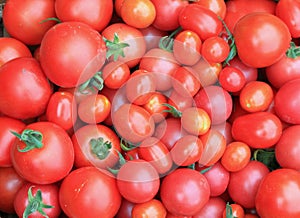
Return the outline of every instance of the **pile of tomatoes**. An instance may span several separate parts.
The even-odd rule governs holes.
[[[20,217],[125,218],[129,217],[170,218],[243,218],[295,218],[300,217],[300,92],[300,49],[299,45],[300,29],[300,0],[194,0],[91,0],[87,1],[73,0],[7,0],[2,12],[5,34],[0,40],[0,212]]]

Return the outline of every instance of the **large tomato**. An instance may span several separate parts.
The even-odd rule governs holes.
[[[106,57],[106,47],[104,41],[99,33],[86,24],[81,22],[69,21],[71,22],[64,22],[56,25],[49,29],[43,38],[40,48],[40,63],[47,77],[55,84],[62,87],[74,87],[90,79],[104,64]]]
[[[300,174],[298,171],[290,169],[277,169],[265,176],[260,185],[257,192],[255,200],[255,204],[258,215],[262,218],[279,218],[283,217],[288,218],[294,218],[300,216],[300,206],[298,202],[300,201]]]
[[[1,84],[0,89],[0,110],[2,113],[14,118],[21,119],[25,119],[37,117],[45,112],[49,99],[52,93],[52,89],[39,64],[34,58],[30,57],[21,57],[15,59],[8,62],[0,68],[0,80]]]
[[[256,12],[243,16],[236,24],[233,33],[238,54],[240,59],[247,65],[258,68],[266,67],[271,65],[278,61],[285,53],[289,47],[291,39],[291,35],[288,28],[284,22],[274,15],[264,12]]]

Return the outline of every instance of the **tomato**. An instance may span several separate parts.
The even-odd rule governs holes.
[[[136,28],[145,28],[149,26],[153,23],[156,16],[156,10],[154,4],[149,0],[123,0],[122,7],[121,5],[120,11],[121,17],[125,23]]]
[[[188,108],[192,107],[193,105],[193,97],[191,96],[185,96],[180,93],[178,93],[175,89],[171,89],[169,94],[167,103],[172,106],[176,108],[177,110],[182,112],[183,111]]]
[[[95,166],[99,168],[105,169],[109,167],[111,168],[117,163],[119,159],[118,155],[118,151],[121,152],[120,145],[120,141],[116,133],[109,128],[101,124],[94,125],[90,124],[91,125],[86,125],[80,128],[75,131],[71,138],[73,143],[75,154],[75,161],[74,163],[77,168],[87,166]]]
[[[160,201],[156,199],[153,199],[147,202],[134,205],[133,209],[132,210],[132,218],[154,217],[158,217],[156,218],[162,217],[160,218],[166,217],[167,212],[165,207],[164,206]]]
[[[219,75],[219,82],[222,88],[229,92],[237,92],[241,90],[244,86],[246,84],[246,80],[245,76],[242,71],[235,67],[229,66],[225,66],[221,71]]]
[[[211,85],[203,88],[194,96],[194,103],[196,107],[204,109],[209,115],[212,124],[217,124],[224,123],[229,117],[232,111],[232,101],[231,97],[228,92],[221,87],[215,85]],[[222,108],[222,110],[219,109]]]
[[[113,9],[113,0],[104,1],[98,0],[91,1],[84,3],[80,1],[73,1],[59,0],[55,2],[55,11],[57,16],[62,22],[71,21],[79,21],[85,23],[89,25],[94,29],[100,32],[108,25],[112,17]]]
[[[257,212],[260,217],[268,218],[283,217],[290,218],[300,216],[300,208],[298,203],[300,199],[300,174],[298,171],[290,169],[278,169],[273,171],[266,175],[259,186],[255,200],[255,204]]]
[[[213,36],[204,40],[201,49],[201,54],[203,58],[207,61],[211,63],[219,63],[225,61],[225,60],[229,54],[230,50],[229,44],[221,37],[217,36]]]
[[[185,135],[177,141],[173,147],[170,152],[173,160],[176,165],[181,166],[188,166],[195,163],[196,162],[200,159],[203,151],[203,146],[202,142],[197,136],[193,135]]]
[[[227,204],[226,207],[223,212],[223,218],[231,217],[242,218],[244,217],[245,212],[242,206],[238,204],[234,203],[232,204]],[[230,208],[230,209],[227,208],[231,207]]]
[[[171,75],[181,66],[179,64],[172,53],[162,49],[158,48],[154,48],[150,50],[142,57],[142,58],[139,65],[139,68],[154,73],[156,80],[155,82],[157,91],[164,91],[169,90],[172,86],[172,79]]]
[[[3,23],[7,32],[8,32],[10,36],[19,40],[26,44],[31,45],[36,45],[40,44],[43,38],[45,33],[57,22],[53,21],[48,21],[44,22],[47,18],[51,18],[56,17],[53,0],[47,0],[43,1],[35,2],[28,0],[11,0],[7,1],[3,10]]]
[[[157,0],[151,0],[155,7],[156,11],[156,17],[153,23],[154,27],[160,30],[167,31],[174,30],[179,27],[178,17],[180,12],[183,8],[185,6],[189,4],[187,1],[175,0],[167,0],[163,1]]]
[[[203,41],[210,37],[215,36],[216,36],[221,33],[223,27],[221,22],[216,14],[209,9],[204,7],[197,4],[189,4],[184,7],[181,11],[178,17],[178,19],[179,23],[184,30],[190,30],[195,32],[201,39]]]
[[[300,125],[293,125],[283,130],[282,135],[279,140],[275,146],[275,151],[276,159],[282,168],[289,168],[297,170],[299,170],[299,164],[298,153],[298,149],[300,145],[299,130],[300,132]]]
[[[155,124],[153,119],[146,109],[140,106],[132,104],[123,104],[113,115],[112,113],[112,118],[113,124],[119,136],[132,143],[138,143],[147,138],[153,135],[155,127]]]
[[[209,9],[219,16],[220,16],[223,20],[226,14],[226,5],[224,0],[198,0],[192,3],[200,5]]]
[[[283,21],[274,15],[268,13],[262,12],[255,12],[247,15],[241,18],[236,24],[233,33],[237,50],[238,55],[241,60],[247,65],[258,68],[266,67],[271,65],[280,60],[287,50],[289,46],[291,40],[291,36],[289,30]]]
[[[209,130],[211,126],[211,121],[209,116],[207,112],[204,110],[200,108],[195,107],[191,107],[184,110],[183,111],[181,117],[181,123],[183,128],[189,133],[195,135],[202,135],[209,131]]]
[[[101,217],[105,218],[114,217],[118,211],[120,207],[121,203],[121,197],[116,184],[116,179],[109,172],[100,170],[94,167],[82,167],[74,170],[63,179],[59,192],[59,199],[60,205],[64,213],[69,217]],[[99,200],[99,196],[103,196],[100,202]]]
[[[283,20],[288,27],[291,34],[293,38],[297,38],[300,37],[300,24],[297,18],[300,14],[300,1],[285,0],[278,2],[278,4],[276,6],[276,10],[275,12],[276,16]]]
[[[192,216],[201,210],[208,201],[209,199],[210,192],[208,183],[206,179],[203,175],[196,171],[188,168],[178,168],[169,174],[163,179],[161,184],[160,193],[161,199],[167,210],[173,214],[178,215],[188,215]]]
[[[124,23],[115,23],[107,26],[102,32],[102,36],[106,39],[112,42],[112,47],[111,49],[109,45],[107,50],[112,49],[112,55],[113,55],[109,60],[118,60],[126,63],[131,68],[137,65],[142,57],[146,51],[146,43],[142,33],[139,29],[135,28]],[[124,45],[128,45],[123,48],[121,47]],[[117,36],[117,42],[114,40]],[[106,46],[107,45],[111,44],[106,42]]]
[[[1,83],[0,92],[0,111],[4,114],[14,118],[20,119],[24,119],[33,118],[42,114],[46,111],[47,104],[52,93],[52,89],[39,64],[34,58],[26,57],[21,57],[10,61],[3,65],[0,69],[0,79]]]
[[[252,160],[247,164],[244,168],[237,172],[233,172],[230,174],[230,178],[228,186],[228,192],[233,201],[239,204],[245,208],[255,208],[255,197],[259,186],[264,177],[270,172],[267,166],[260,162]]]
[[[148,51],[153,48],[158,48],[159,46],[159,42],[161,38],[161,37],[166,36],[169,34],[165,31],[160,30],[156,28],[152,25],[149,26],[145,28],[141,28],[140,30],[142,33],[146,42],[146,51]]]
[[[244,142],[252,148],[269,148],[276,144],[280,138],[282,133],[282,126],[281,122],[277,116],[270,112],[254,112],[254,113],[242,115],[238,117],[233,121],[232,126],[232,135],[235,140]]]
[[[117,186],[121,195],[126,199],[134,203],[143,203],[153,199],[158,192],[160,187],[160,183],[159,176],[156,170],[149,162],[142,160],[131,160],[133,161],[128,161],[123,165],[121,167],[117,175]]]
[[[72,21],[68,22],[64,22],[56,25],[47,31],[40,45],[40,63],[47,77],[55,84],[62,87],[74,87],[85,82],[89,79],[93,77],[96,72],[103,66],[106,56],[106,46],[100,34],[85,23],[79,22]]]
[[[201,141],[202,139],[203,145],[203,152],[201,157],[198,163],[203,166],[211,166],[220,160],[225,150],[226,146],[226,142],[225,138],[219,131],[212,129],[211,128],[208,132],[203,135],[200,136]]]
[[[222,217],[223,212],[226,206],[226,204],[224,200],[220,197],[210,197],[208,201],[204,206],[197,214],[193,216],[193,218],[197,218],[212,217]]]
[[[26,182],[23,178],[19,176],[13,167],[1,167],[0,170],[0,187],[1,191],[0,196],[1,199],[0,204],[0,211],[11,214],[15,213],[14,204],[14,200],[16,195],[18,191]]]
[[[26,183],[20,188],[15,197],[14,202],[14,206],[16,213],[19,217],[39,217],[41,218],[46,216],[40,212],[43,211],[48,217],[57,217],[60,215],[61,211],[58,198],[59,189],[57,185],[55,184],[40,185],[31,183]],[[50,208],[46,206],[52,206]]]
[[[224,123],[216,125],[212,125],[211,128],[218,131],[225,137],[226,143],[227,144],[233,141],[233,139],[231,133],[231,123],[228,121],[227,121]]]
[[[13,59],[20,57],[32,57],[31,51],[29,49],[24,43],[19,40],[15,38],[9,37],[1,37],[0,40],[0,67],[5,63]]]
[[[165,144],[164,144],[158,139],[154,137],[149,137],[142,141],[138,148],[138,156],[142,159],[149,162],[156,169],[159,174],[164,174],[168,172],[171,168],[173,165],[173,161],[168,149]]]
[[[49,100],[46,111],[46,116],[48,121],[53,122],[61,126],[63,129],[68,130],[72,128],[77,119],[77,108],[73,94],[69,92],[65,92],[57,91],[52,94]]]
[[[135,204],[135,203],[129,201],[124,198],[122,198],[121,206],[120,207],[115,217],[116,218],[132,218],[131,213],[132,215],[132,210]]]
[[[30,182],[40,184],[48,184],[59,181],[67,175],[72,170],[74,159],[74,151],[72,142],[66,131],[56,124],[49,122],[36,122],[27,125],[20,135],[16,139],[11,149],[12,160],[13,166],[17,172],[17,173]]]
[[[283,121],[292,124],[300,124],[300,119],[298,107],[300,103],[299,93],[299,89],[300,79],[296,79],[290,81],[286,83],[280,88],[275,96],[274,103],[274,108],[278,117]]]
[[[143,106],[151,115],[156,123],[158,123],[164,120],[168,114],[169,113],[164,112],[164,110],[168,110],[168,107],[162,104],[168,103],[167,102],[167,97],[163,94],[160,92],[153,92],[146,103]]]
[[[179,62],[184,65],[188,65],[190,66],[195,64],[200,60],[201,56],[200,52],[201,50],[202,42],[199,36],[194,32],[190,30],[183,30],[175,36],[174,40],[173,49],[174,56],[178,62]]]
[[[232,142],[227,145],[221,160],[222,165],[230,172],[236,172],[241,170],[249,163],[251,156],[251,152],[250,147],[246,144],[242,142],[237,141],[233,141],[235,142]]]
[[[10,132],[13,131],[19,133],[21,133],[24,128],[25,128],[26,124],[20,120],[4,116],[1,116],[0,119],[0,167],[8,167],[12,166],[10,151],[15,139],[15,136]]]

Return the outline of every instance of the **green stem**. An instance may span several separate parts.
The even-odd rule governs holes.
[[[104,160],[108,156],[111,151],[112,146],[111,142],[107,141],[103,141],[105,140],[101,137],[100,137],[96,139],[91,139],[89,143],[90,144],[91,150],[94,155],[101,160]]]
[[[57,23],[61,23],[61,20],[55,17],[50,17],[52,18],[47,18],[41,21],[40,24],[50,21],[56,21]]]
[[[126,141],[122,138],[121,139],[120,146],[122,150],[128,152],[126,151],[130,151],[138,147],[138,146],[133,144]]]
[[[169,36],[165,36],[160,39],[159,44],[159,48],[160,48],[167,51],[172,52],[173,52],[174,36],[183,29],[181,28],[183,27],[178,27],[177,29],[172,32]]]
[[[300,47],[296,46],[296,45],[292,40],[290,43],[290,48],[287,50],[286,55],[289,59],[290,58],[294,59],[300,56]]]
[[[173,114],[171,115],[177,118],[182,116],[182,112],[180,111],[175,107],[167,103],[163,103],[162,105],[167,107],[170,109],[166,110],[161,111],[163,112],[170,113]]]
[[[117,175],[120,169],[126,162],[126,161],[122,154],[117,149],[117,151],[119,158],[119,163],[118,168],[114,169],[116,168],[112,168],[108,167],[107,170],[111,172],[112,174]]]
[[[20,149],[18,146],[18,151],[21,152],[27,152],[33,149],[38,148],[38,149],[43,147],[43,143],[42,142],[43,136],[41,132],[29,129],[25,129],[21,134],[12,131],[11,133],[17,137],[19,139],[26,144],[26,147],[24,149]]]
[[[103,37],[103,39],[106,44],[106,46],[108,50],[106,54],[106,57],[107,59],[113,56],[113,60],[116,61],[119,57],[120,56],[125,57],[124,48],[129,47],[129,45],[128,43],[120,42],[119,38],[117,34],[115,32],[113,41],[111,41]]]
[[[82,84],[80,85],[79,90],[82,94],[83,92],[84,94],[85,90],[90,89],[94,90],[95,89],[99,91],[103,89],[104,85],[104,81],[102,77],[102,72],[100,71],[96,73],[93,77]]]
[[[231,205],[227,202],[226,207],[226,218],[235,218],[233,215],[233,213]]]
[[[259,161],[266,165],[269,169],[270,170],[274,170],[280,167],[280,166],[277,161],[276,158],[274,149],[258,149],[254,151],[253,155],[253,159],[257,161]]]

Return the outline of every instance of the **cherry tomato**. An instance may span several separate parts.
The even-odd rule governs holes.
[[[232,204],[227,204],[226,207],[223,212],[223,218],[226,218],[232,216],[230,217],[243,218],[245,213],[245,212],[242,206],[238,204],[234,203]],[[230,210],[229,208],[230,206]]]
[[[246,83],[246,79],[242,71],[237,68],[230,66],[225,66],[221,71],[219,75],[219,82],[223,89],[224,89],[229,92],[237,92],[241,90],[244,86]]]
[[[168,34],[166,31],[160,30],[156,28],[152,25],[149,26],[145,28],[140,29],[140,30],[142,33],[146,42],[146,51],[148,51],[153,48],[158,48],[159,46],[159,42],[161,38],[161,37],[169,35]]]
[[[198,0],[192,3],[200,5],[209,9],[219,16],[220,16],[223,20],[226,14],[226,4],[224,0]]]
[[[207,61],[211,63],[220,63],[224,61],[226,61],[225,60],[229,54],[230,50],[229,44],[222,38],[218,36],[213,36],[204,40],[201,49],[201,54],[203,58]]]
[[[109,88],[113,89],[117,89],[124,85],[127,80],[129,79],[130,75],[130,70],[127,64],[120,61],[111,61],[104,66],[102,70],[102,76],[104,80],[104,85]]]
[[[132,218],[136,218],[151,217],[158,217],[156,218],[162,217],[166,217],[167,211],[162,202],[156,199],[151,199],[151,200],[147,202],[134,205],[133,209],[132,210]]]
[[[185,96],[179,93],[174,89],[171,89],[170,92],[170,96],[169,94],[167,103],[172,106],[176,108],[177,110],[182,112],[183,111],[188,108],[192,107],[193,105],[193,97],[191,96]]]
[[[212,217],[222,217],[224,209],[225,209],[226,205],[225,201],[220,197],[210,197],[208,201],[204,206],[198,213],[193,216],[193,218],[197,218]]]
[[[153,92],[147,102],[143,106],[151,115],[156,123],[158,123],[164,120],[168,114],[169,113],[167,113],[163,111],[168,110],[168,107],[162,104],[168,103],[166,102],[168,101],[166,96],[160,92]]]

